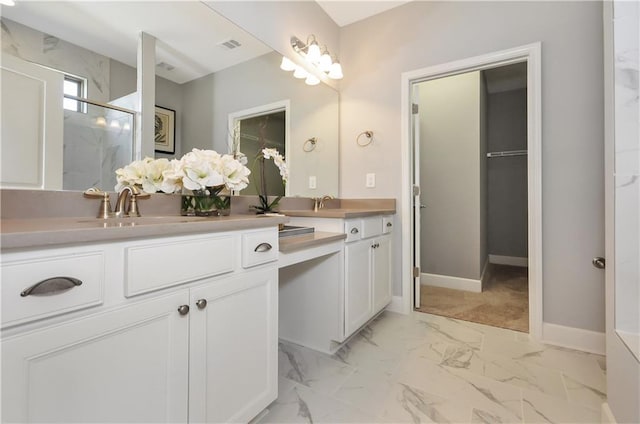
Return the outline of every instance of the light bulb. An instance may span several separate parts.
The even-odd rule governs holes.
[[[307,85],[316,85],[320,83],[320,79],[314,75],[310,74],[309,74],[306,79],[305,82]]]
[[[313,41],[309,46],[307,51],[306,58],[308,61],[315,64],[319,62],[321,55],[320,49],[317,43],[318,42]]]
[[[329,72],[331,68],[332,64],[332,60],[328,52],[324,51],[326,52],[321,56],[318,64],[318,68],[323,72]]]
[[[103,117],[97,117],[95,122],[97,123],[95,124],[102,127],[106,127],[107,123],[105,118]]]
[[[116,129],[120,129],[121,127],[119,122],[115,120],[112,120],[109,126],[112,128]]]
[[[283,56],[280,68],[281,69],[285,71],[293,71],[296,69],[296,65],[289,59],[287,57]]]
[[[299,79],[306,78],[308,75],[307,71],[301,67],[297,65],[293,74],[294,77]]]
[[[328,77],[332,79],[341,79],[343,78],[343,74],[341,66],[339,62],[334,62],[331,66],[330,70],[328,74]]]
[[[126,131],[129,131],[131,129],[131,125],[127,122],[123,125],[123,129]]]

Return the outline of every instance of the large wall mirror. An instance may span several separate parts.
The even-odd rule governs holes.
[[[156,149],[156,157],[178,157],[194,148],[214,149],[221,153],[232,151],[233,130],[230,118],[248,110],[279,102],[288,102],[288,142],[284,153],[291,170],[287,194],[294,196],[338,195],[338,92],[324,84],[310,86],[279,69],[281,55],[200,2],[19,2],[13,7],[2,7],[2,54],[52,70],[60,77],[64,93],[93,101],[88,103],[67,98],[65,109],[61,97],[58,103],[64,126],[49,136],[48,145],[60,135],[58,151],[50,154],[39,145],[30,146],[31,151],[2,147],[3,164],[12,163],[31,172],[34,184],[14,185],[5,183],[9,170],[2,177],[3,187],[81,190],[93,186],[112,191],[115,184],[114,170],[134,159],[133,143],[136,105],[135,101],[138,34],[142,31],[156,38],[155,104],[171,115],[169,131],[173,134],[172,147]],[[12,84],[17,89],[5,91],[3,85],[2,111],[23,97],[19,84]],[[44,114],[24,113],[21,119],[44,120]],[[308,152],[309,139],[314,139],[314,148]],[[251,152],[250,140],[249,136],[243,143]],[[9,78],[3,69],[3,83]]]

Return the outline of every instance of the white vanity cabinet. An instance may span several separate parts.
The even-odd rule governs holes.
[[[391,300],[391,242],[389,233],[383,234],[383,217],[369,217],[365,218],[345,221],[345,229],[348,236],[345,248],[345,338],[351,335],[387,305]]]
[[[343,297],[339,300],[344,302],[343,307],[339,308],[341,312],[341,336],[333,338],[333,349],[319,349],[331,354],[343,342],[389,304],[392,298],[391,275],[391,265],[392,249],[391,234],[393,226],[393,215],[374,215],[371,216],[351,218],[291,217],[290,224],[316,227],[316,231],[340,232],[346,234],[344,248]],[[307,346],[315,349],[329,344],[321,340],[313,340],[313,344],[307,343]],[[328,320],[329,318],[318,313],[314,315],[317,320]],[[292,302],[288,302],[280,308],[293,310]],[[296,337],[293,342],[301,343],[300,337]],[[306,299],[312,305],[315,299]],[[327,332],[319,333],[319,339]],[[285,276],[292,279],[289,271]]]
[[[177,307],[188,302],[188,289],[177,293],[92,315],[2,340],[2,422],[17,422],[88,423],[93,422],[186,422],[187,412],[189,341],[189,317],[179,315]]]
[[[122,242],[49,249],[2,252],[2,284],[16,288],[16,294],[3,290],[2,305],[14,304],[12,310],[20,310],[21,301],[30,304],[31,316],[17,314],[3,315],[0,345],[2,360],[2,422],[109,422],[114,423],[155,422],[248,422],[277,398],[277,269],[278,231],[274,228],[231,231],[201,235],[152,238]],[[48,260],[54,277],[64,275],[87,280],[80,285],[46,296],[19,296],[32,277],[42,278],[41,270],[47,268]],[[186,251],[199,261],[208,260],[206,264],[195,264],[174,258],[185,257]],[[73,252],[79,252],[76,269],[67,266]],[[82,268],[90,264],[94,267],[89,271]],[[250,251],[250,261],[242,257]],[[37,271],[29,276],[29,266]],[[63,301],[68,296],[78,302]]]

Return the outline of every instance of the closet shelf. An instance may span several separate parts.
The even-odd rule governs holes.
[[[489,152],[486,154],[487,158],[500,157],[521,156],[526,156],[527,154],[527,150],[515,150],[511,151]]]

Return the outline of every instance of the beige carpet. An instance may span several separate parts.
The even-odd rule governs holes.
[[[528,320],[529,311],[528,304],[528,268],[499,265],[490,265],[489,278],[482,293],[476,293],[458,290],[428,286],[421,286],[421,307],[417,311],[438,315],[524,332],[528,332],[529,325]]]

